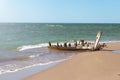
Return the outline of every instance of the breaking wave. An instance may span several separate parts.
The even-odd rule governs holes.
[[[57,61],[50,61],[46,63],[39,63],[39,64],[28,65],[30,66],[23,67],[19,65],[16,65],[16,64],[8,64],[3,66],[4,68],[0,68],[0,76],[1,74],[5,74],[5,73],[11,73],[11,72],[15,72],[20,70],[23,70],[23,69],[30,68],[30,67],[41,66],[41,65],[48,65],[48,64],[52,64],[52,63],[58,63],[58,62],[61,62],[67,60],[67,59],[57,60]],[[4,69],[5,68],[5,69]]]
[[[43,44],[31,45],[25,45],[17,48],[18,51],[21,51],[29,49],[37,48],[46,47],[48,46],[48,43],[41,43]]]

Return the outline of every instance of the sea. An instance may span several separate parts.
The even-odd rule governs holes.
[[[57,42],[63,42],[75,40],[79,40],[83,39],[87,41],[91,41],[94,42],[95,40],[96,34],[97,36],[98,31],[102,31],[103,34],[102,35],[100,42],[103,43],[116,42],[120,42],[120,24],[104,23],[0,23],[0,75],[13,72],[16,72],[23,69],[32,67],[38,65],[48,65],[52,63],[59,62],[70,58],[77,55],[78,54],[80,54],[80,52],[76,51],[65,51],[51,50],[47,48],[48,44],[48,42],[56,43]]]

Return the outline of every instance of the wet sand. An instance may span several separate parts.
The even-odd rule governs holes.
[[[105,49],[101,51],[85,52],[81,53],[74,57],[55,66],[46,70],[33,75],[25,79],[28,80],[120,80],[120,54],[118,53],[112,52],[115,50],[120,50],[120,42],[116,42],[118,43],[111,43],[107,44],[107,48],[105,48]]]

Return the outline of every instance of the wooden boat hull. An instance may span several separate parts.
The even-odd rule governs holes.
[[[52,49],[61,50],[70,50],[68,51],[73,50],[71,51],[76,50],[88,50],[92,51],[96,50],[100,50],[106,46],[103,42],[103,44],[99,44],[100,39],[102,34],[102,32],[98,32],[98,33],[96,37],[95,43],[93,45],[91,44],[87,44],[83,41],[85,40],[80,40],[80,43],[82,44],[77,44],[77,41],[74,41],[74,45],[71,45],[70,43],[67,45],[66,41],[63,46],[61,43],[59,46],[58,42],[56,45],[51,45],[50,41],[49,44],[48,48]],[[88,43],[88,42],[87,41],[87,43]]]
[[[62,50],[74,51],[77,50],[91,50],[93,49],[86,48],[82,49],[84,48],[71,47],[64,47],[52,46],[48,46],[49,49]]]

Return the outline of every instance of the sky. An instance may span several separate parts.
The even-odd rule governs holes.
[[[41,23],[120,23],[120,0],[0,0],[0,22],[20,22],[25,23],[23,22]]]

